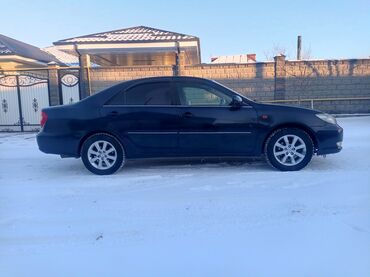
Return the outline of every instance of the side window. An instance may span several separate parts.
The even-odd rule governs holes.
[[[173,96],[171,83],[167,82],[157,82],[155,83],[148,83],[135,86],[126,91],[120,92],[107,102],[108,105],[173,105]]]
[[[180,100],[182,105],[193,106],[226,106],[231,104],[232,98],[224,93],[213,88],[208,86],[199,85],[189,85],[185,84],[180,87]]]

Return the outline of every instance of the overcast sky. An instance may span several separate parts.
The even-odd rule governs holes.
[[[55,41],[66,38],[93,33],[141,25],[198,36],[201,40],[202,62],[209,62],[211,56],[250,53],[257,53],[257,60],[265,60],[265,55],[275,47],[285,48],[291,58],[295,58],[296,39],[297,35],[302,35],[304,48],[310,49],[312,58],[358,58],[370,56],[370,0],[332,0],[277,1],[271,0],[237,1],[233,0],[223,1],[194,0],[180,1],[138,0],[134,1],[86,0],[45,1],[39,0],[26,1],[22,0],[9,1],[1,0],[0,18],[1,34],[41,47],[49,46]]]

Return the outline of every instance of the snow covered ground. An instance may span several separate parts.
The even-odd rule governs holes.
[[[236,165],[224,163],[176,162],[133,162],[114,176],[95,176],[85,170],[80,160],[63,158],[38,152],[34,134],[0,134],[0,276],[220,276],[281,276],[370,277],[370,117],[339,118],[345,134],[344,148],[341,153],[323,158],[316,156],[307,168],[299,172],[276,172],[261,161]]]

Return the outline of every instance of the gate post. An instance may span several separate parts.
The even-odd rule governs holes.
[[[22,133],[24,130],[24,121],[22,109],[21,97],[20,88],[19,76],[17,75],[15,76],[16,80],[17,93],[18,99],[18,103],[19,115],[19,119],[21,130]]]
[[[277,100],[283,100],[285,99],[286,85],[286,62],[285,57],[284,55],[274,56],[275,64],[275,84],[274,99]]]
[[[91,95],[90,76],[90,56],[87,54],[82,54],[79,59],[80,66],[79,73],[79,78],[80,92],[81,100]]]
[[[49,98],[49,103],[51,106],[60,105],[61,103],[60,95],[59,76],[58,72],[59,68],[58,64],[54,62],[50,62],[49,64],[48,62],[48,70]]]

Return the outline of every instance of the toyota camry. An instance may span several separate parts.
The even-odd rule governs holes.
[[[343,130],[337,123],[333,116],[319,111],[282,105],[264,104],[253,101],[214,81],[192,77],[154,77],[123,82],[70,105],[49,107],[42,110],[41,124],[42,128],[37,137],[38,146],[41,151],[66,157],[81,158],[86,168],[93,173],[101,175],[112,174],[122,167],[128,159],[184,157],[250,157],[263,156],[272,167],[282,171],[295,171],[304,168],[310,161],[313,155],[324,155],[339,152],[342,147]]]

